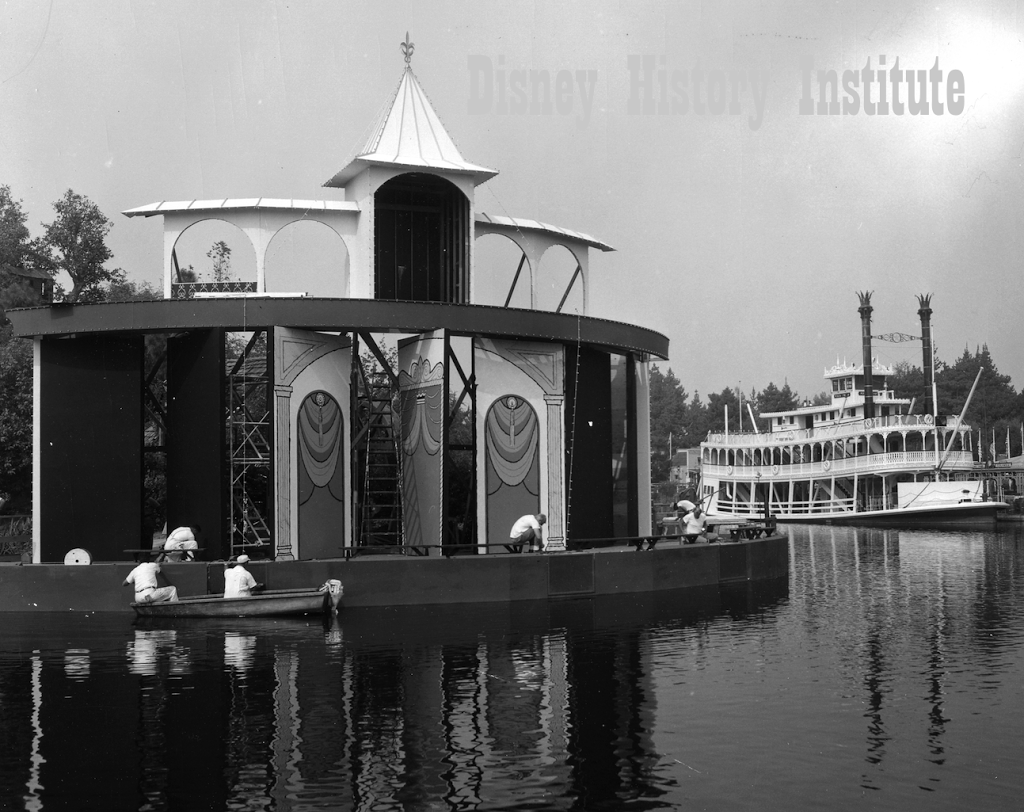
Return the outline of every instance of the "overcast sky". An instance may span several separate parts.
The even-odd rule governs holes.
[[[136,279],[160,283],[160,219],[127,219],[118,212],[154,201],[233,197],[338,198],[320,185],[350,160],[405,67],[399,45],[409,31],[416,75],[466,159],[501,172],[477,190],[478,210],[532,218],[592,234],[618,251],[592,254],[592,315],[647,325],[671,338],[671,366],[690,393],[788,382],[804,396],[824,390],[822,371],[839,359],[860,360],[857,290],[874,290],[874,333],[919,333],[916,293],[933,293],[934,329],[940,357],[947,362],[985,342],[1018,389],[1023,382],[1021,262],[1024,48],[1020,5],[1012,2],[855,2],[629,3],[439,3],[243,2],[8,0],[0,6],[0,181],[22,200],[34,235],[52,218],[51,204],[69,187],[95,200],[115,224],[109,239],[116,263]],[[868,115],[860,84],[858,109],[845,115],[801,115],[802,61],[813,61],[812,100],[818,102],[818,70],[856,73],[880,67],[943,71],[934,89],[944,114],[910,115],[905,81],[898,89],[905,113],[897,117],[887,73],[888,116]],[[574,82],[549,113],[531,114],[530,70],[557,86],[563,70]],[[921,362],[920,343],[875,343],[879,360]],[[955,114],[949,102],[950,70],[963,74],[962,112]],[[522,98],[509,86],[514,71],[528,71]],[[642,93],[649,76],[655,111],[645,114]],[[664,116],[659,70],[666,78]]]

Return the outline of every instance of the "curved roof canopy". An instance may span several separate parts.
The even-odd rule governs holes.
[[[524,231],[542,232],[557,239],[564,238],[607,252],[616,251],[613,247],[589,235],[579,232],[530,219],[488,214],[481,212],[475,216],[475,223],[490,225],[490,231],[498,233]]]
[[[497,175],[497,171],[473,164],[465,160],[430,103],[410,67],[406,67],[397,89],[377,122],[366,144],[353,160],[323,185],[327,187],[342,187],[367,167],[373,165],[397,166],[412,169],[433,169],[470,174],[474,177],[474,184],[478,185]]]
[[[211,213],[258,209],[287,210],[308,212],[345,211],[359,212],[358,206],[355,202],[293,199],[257,198],[247,199],[227,199],[176,201],[161,201],[123,211],[122,214],[129,217],[142,216],[146,217],[186,211]]]

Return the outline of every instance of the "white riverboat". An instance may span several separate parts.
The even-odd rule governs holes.
[[[885,384],[893,369],[872,360],[868,376],[864,364],[838,363],[823,376],[831,383],[831,401],[824,405],[806,404],[795,409],[760,415],[771,422],[769,431],[711,433],[701,445],[701,495],[712,518],[745,520],[768,512],[781,522],[895,526],[935,526],[994,523],[997,511],[1008,505],[987,499],[984,478],[978,478],[970,444],[971,428],[957,418],[911,413],[913,401],[897,397]]]

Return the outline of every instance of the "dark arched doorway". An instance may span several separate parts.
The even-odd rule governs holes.
[[[450,182],[429,174],[412,173],[399,176],[382,185],[374,195],[375,299],[457,303],[467,303],[469,299],[469,202],[463,193]]]

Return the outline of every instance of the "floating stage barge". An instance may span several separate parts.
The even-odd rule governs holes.
[[[648,552],[589,550],[592,540],[652,535],[648,361],[668,358],[668,339],[648,328],[591,317],[589,252],[614,250],[593,236],[527,219],[479,212],[474,190],[498,173],[464,160],[408,66],[363,149],[326,183],[335,200],[225,199],[152,203],[123,212],[130,218],[162,217],[164,287],[162,300],[36,307],[9,312],[17,336],[34,341],[34,493],[32,563],[0,567],[0,610],[127,609],[130,598],[118,587],[137,551],[148,549],[160,527],[196,526],[200,561],[166,566],[166,574],[183,595],[219,592],[224,559],[245,552],[270,589],[300,588],[340,578],[347,606],[509,600],[656,590],[781,575],[784,539]],[[202,283],[179,267],[180,238],[199,222],[225,222],[256,259],[246,279]],[[507,554],[501,545],[518,516],[545,513],[547,555]],[[329,247],[330,261],[311,274],[299,259],[275,264],[272,246],[297,243],[311,228]],[[483,261],[479,242],[501,243],[509,262]],[[550,254],[570,264],[551,267]]]
[[[252,562],[246,568],[270,589],[297,589],[336,578],[345,584],[341,608],[490,603],[648,593],[782,579],[788,575],[789,538],[773,536],[756,540],[727,543],[685,545],[664,541],[651,551],[636,552],[631,546],[546,554],[533,553],[443,557],[377,555],[330,561]],[[0,612],[94,611],[132,613],[129,590],[118,588],[134,563],[97,563],[87,566],[0,564]],[[164,563],[163,572],[183,596],[214,594],[223,590],[223,563]]]

